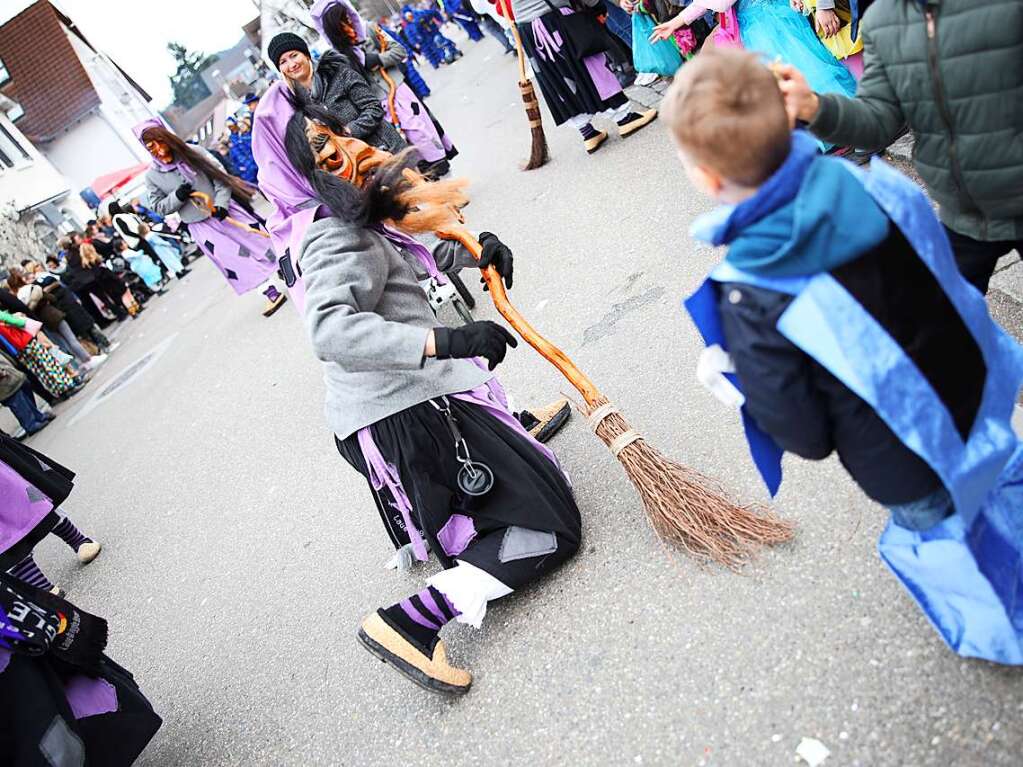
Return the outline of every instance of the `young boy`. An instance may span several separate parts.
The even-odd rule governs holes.
[[[697,187],[726,205],[694,223],[694,236],[729,249],[704,286],[685,303],[708,345],[697,374],[721,399],[741,408],[753,458],[773,495],[780,483],[783,450],[817,461],[835,452],[864,493],[890,509],[891,521],[880,542],[880,553],[922,606],[950,646],[960,654],[1015,664],[1023,663],[1023,566],[1023,508],[1015,486],[1023,475],[1023,456],[1009,421],[1023,375],[1023,351],[989,317],[983,298],[959,276],[946,237],[926,197],[912,182],[878,160],[867,174],[840,160],[821,156],[806,133],[792,133],[775,77],[753,54],[739,51],[704,52],[682,70],[667,93],[663,110],[686,172]]]

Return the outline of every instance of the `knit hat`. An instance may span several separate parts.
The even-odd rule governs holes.
[[[281,56],[286,53],[292,51],[298,51],[311,58],[310,51],[307,44],[301,37],[296,34],[288,32],[284,32],[275,36],[270,42],[268,46],[268,56],[275,67],[279,69],[279,64]]]

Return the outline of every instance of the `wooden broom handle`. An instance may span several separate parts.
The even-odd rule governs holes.
[[[604,397],[592,382],[562,350],[540,335],[511,303],[508,298],[501,277],[493,266],[482,271],[495,306],[499,312],[527,343],[559,370],[580,393],[589,406],[593,406]],[[482,246],[470,232],[460,226],[440,229],[436,233],[441,239],[459,241],[478,261],[482,253]]]
[[[215,209],[214,201],[208,194],[194,190],[189,196],[197,202],[212,215]],[[233,218],[228,216],[224,221],[238,228],[251,234],[255,234],[265,238],[270,238],[270,234],[259,229],[253,228]]]
[[[520,83],[524,83],[528,80],[526,72],[525,59],[524,51],[520,34],[517,28],[517,24],[512,17],[511,4],[510,0],[496,0],[504,12],[504,16],[511,26],[511,29],[516,45],[520,74]]]

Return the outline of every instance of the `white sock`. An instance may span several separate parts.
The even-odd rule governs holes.
[[[458,560],[456,567],[442,571],[427,580],[427,584],[437,589],[449,600],[460,613],[456,618],[457,622],[465,623],[480,629],[485,615],[488,601],[500,598],[512,593],[512,589],[488,573],[469,563]]]

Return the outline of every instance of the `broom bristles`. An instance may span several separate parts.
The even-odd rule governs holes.
[[[532,82],[527,79],[519,82],[520,91],[526,110],[527,118],[529,122],[531,134],[531,150],[530,157],[522,170],[532,170],[543,166],[549,159],[547,140],[543,129],[542,120],[539,104]]]
[[[628,423],[618,411],[611,409],[594,428],[598,437],[615,452],[641,497],[651,526],[661,539],[678,546],[701,561],[714,561],[735,571],[749,561],[761,547],[790,541],[794,534],[794,524],[759,505],[739,505],[730,500],[719,483],[697,471],[668,459],[632,430]],[[582,409],[587,418],[598,409],[605,413],[610,407],[606,399]]]

